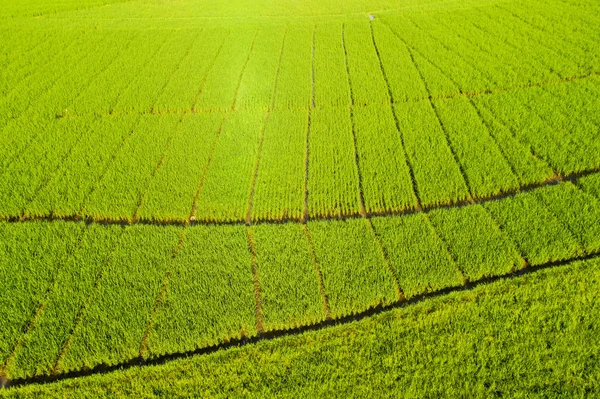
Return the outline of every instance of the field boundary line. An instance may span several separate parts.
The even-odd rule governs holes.
[[[476,107],[472,97],[466,96],[472,109],[475,110],[480,121],[485,128],[489,136],[494,143],[496,148],[510,169],[517,182],[520,181],[519,177],[514,168],[514,167],[499,144],[495,136],[491,132],[491,130],[481,114],[480,109]],[[458,52],[454,51],[438,38],[427,32],[415,22],[412,19],[408,18],[413,25],[420,31],[428,35],[430,38],[438,43],[448,52],[454,54],[474,70],[483,76],[483,72],[466,59]],[[412,47],[413,50],[417,52],[433,66],[454,85],[458,88],[460,93],[464,95],[464,93],[458,82],[453,78],[438,65],[424,54],[416,48]],[[484,51],[479,46],[475,45],[480,51]],[[442,123],[438,115],[441,125]]]
[[[317,331],[358,321],[385,313],[394,309],[406,308],[431,299],[443,297],[450,294],[470,291],[477,287],[500,281],[505,281],[537,273],[544,270],[566,267],[576,262],[600,259],[600,250],[567,259],[551,261],[538,265],[504,274],[486,277],[480,279],[467,282],[464,285],[449,287],[416,295],[404,300],[399,300],[386,305],[380,304],[356,314],[343,316],[333,320],[326,320],[305,326],[289,329],[268,331],[251,338],[234,339],[216,345],[199,348],[185,352],[178,352],[144,359],[139,357],[114,365],[100,364],[91,368],[87,368],[55,375],[33,377],[22,379],[8,380],[5,375],[2,382],[4,389],[12,387],[20,387],[35,384],[46,384],[96,375],[103,375],[132,368],[159,365],[193,356],[204,356],[224,350],[243,347],[265,341],[269,341],[283,337],[294,336],[312,331]]]
[[[306,142],[305,143],[305,168],[304,191],[304,206],[302,223],[306,223],[309,218],[309,177],[310,155],[310,136],[312,124],[312,112],[315,107],[315,48],[316,24],[313,24],[313,30],[311,48],[311,102],[307,114]]]
[[[87,226],[84,226],[78,235],[77,240],[74,244],[72,250],[64,255],[52,271],[52,275],[48,282],[45,290],[32,315],[24,326],[23,333],[16,341],[5,361],[0,366],[0,374],[3,369],[8,370],[10,367],[17,353],[27,342],[31,332],[34,329],[41,314],[44,310],[47,302],[55,291],[56,287],[56,281],[63,267],[72,257],[81,246],[83,242],[84,237],[88,232]]]
[[[396,102],[390,85],[389,80],[382,61],[378,46],[377,46],[374,34],[373,23],[371,20],[369,23],[372,42],[378,59],[381,72],[386,84],[389,98],[390,98],[390,108],[395,124],[396,129],[401,141],[402,149],[406,164],[407,165],[411,180],[413,194],[415,203],[415,207],[417,210],[422,209],[420,197],[414,173],[414,169],[407,152],[406,149],[404,133],[400,128],[400,123],[393,106]]]
[[[284,49],[287,35],[287,26],[284,32],[279,56],[277,69],[276,71],[270,105],[267,109],[261,128],[260,138],[256,161],[252,177],[249,195],[248,206],[246,216],[246,223],[249,227],[253,220],[252,215],[256,182],[257,182],[261,158],[265,135],[266,126],[270,118],[270,114],[274,108],[276,99],[276,95],[279,78],[279,75],[281,67],[281,61],[284,53]]]
[[[585,73],[557,79],[540,81],[504,87],[499,86],[487,88],[481,91],[465,92],[460,92],[443,95],[427,96],[421,98],[390,102],[392,106],[396,104],[407,104],[418,103],[428,101],[443,101],[463,97],[475,98],[495,94],[516,92],[533,88],[543,87],[588,79],[600,76],[600,71],[590,71]],[[224,111],[222,108],[208,107],[199,109],[191,106],[192,108],[164,110],[160,111],[151,109],[132,111],[126,111],[116,110],[106,113],[95,112],[85,113],[73,113],[66,116],[56,115],[57,119],[67,118],[72,119],[83,117],[90,117],[95,116],[101,118],[106,118],[133,115],[147,116],[152,115],[195,114],[220,113]],[[263,110],[264,106],[245,106],[236,108],[237,111],[242,110],[255,111]],[[379,103],[370,103],[368,104],[356,104],[348,108],[363,108],[373,106],[385,106],[385,104]],[[303,106],[282,106],[274,109],[293,110],[301,110],[307,108]],[[326,105],[322,105],[317,108],[323,109],[336,108],[347,108],[349,106]]]
[[[440,204],[423,207],[422,209],[409,209],[368,212],[366,218],[400,216],[421,213],[427,213],[435,209],[458,208],[510,198],[520,194],[529,192],[546,186],[555,185],[565,182],[573,182],[582,177],[600,174],[600,165],[599,167],[571,174],[553,176],[540,182],[524,185],[516,189],[492,195],[476,197],[471,200],[466,199]],[[158,227],[173,226],[204,225],[246,225],[246,220],[222,221],[185,219],[165,221],[157,221],[142,219],[135,222],[119,219],[86,217],[78,214],[65,216],[48,215],[44,216],[34,216],[25,218],[18,216],[0,216],[0,222],[11,223],[52,222],[57,221],[105,225],[150,225]],[[358,212],[337,216],[328,216],[310,217],[305,221],[294,218],[274,219],[264,219],[253,223],[254,225],[269,224],[305,223],[309,220],[314,221],[341,220],[348,220],[366,217]]]
[[[248,248],[250,252],[252,271],[255,305],[256,328],[259,337],[265,334],[264,327],[264,322],[261,297],[261,287],[260,283],[256,247],[254,237],[254,233],[251,226],[247,226],[246,228],[248,243]]]
[[[377,231],[369,218],[364,218],[368,228],[372,234],[373,238],[377,245],[380,251],[380,254],[393,281],[397,297],[397,300],[402,301],[406,300],[404,293],[404,291],[401,286],[397,273],[391,265],[388,252],[386,248],[383,244]]]
[[[319,288],[320,295],[323,301],[323,307],[326,320],[332,320],[332,318],[330,310],[329,299],[327,295],[322,272],[319,263],[314,247],[311,236],[306,224],[305,223],[301,225],[304,234],[307,240],[308,247],[314,266],[317,277]]]
[[[473,196],[471,186],[462,164],[459,160],[455,150],[452,145],[448,132],[440,117],[439,112],[432,99],[431,91],[429,85],[416,61],[415,62],[414,53],[415,49],[411,46],[385,22],[383,22],[385,25],[396,38],[401,41],[407,50],[411,59],[412,64],[419,75],[427,93],[428,93],[430,106],[436,117],[439,126],[444,136],[446,144],[459,170],[467,189],[467,201],[473,201]],[[427,62],[432,63],[425,56],[424,58]]]
[[[144,359],[148,350],[149,341],[154,320],[167,292],[169,283],[175,267],[176,259],[182,248],[186,235],[186,229],[183,229],[180,235],[177,243],[173,250],[169,265],[163,277],[163,280],[153,308],[148,321],[140,346],[139,356]]]
[[[170,136],[156,165],[144,188],[140,194],[133,214],[131,218],[134,222],[139,219],[139,212],[157,174],[162,167],[168,160],[167,155],[172,147],[173,143],[182,130],[181,126],[184,118],[184,116],[181,116],[178,121],[176,125],[173,127],[173,131]]]
[[[90,291],[90,295],[86,298],[80,306],[76,317],[68,334],[67,338],[63,343],[59,351],[52,371],[52,375],[58,375],[64,358],[68,352],[72,343],[73,338],[86,315],[90,305],[95,298],[96,293],[110,266],[113,262],[115,253],[117,250],[119,242],[124,233],[124,226],[120,231],[118,239],[116,240],[117,244],[110,252],[109,256],[106,263],[99,271],[92,287]]]
[[[345,38],[345,24],[342,22],[341,29],[341,38],[346,70],[347,79],[351,106],[349,110],[351,122],[351,126],[354,152],[354,161],[357,173],[358,182],[358,198],[361,216],[366,218],[367,214],[364,196],[362,174],[360,164],[360,158],[358,150],[358,144],[356,135],[355,118],[352,107],[355,103],[354,95],[352,87],[352,80],[350,74],[350,70],[348,61],[348,57]]]
[[[224,46],[231,33],[230,29],[226,35],[223,39],[215,55],[210,64],[207,68],[201,82],[200,87],[194,99],[194,102],[191,107],[188,113],[197,113],[197,104],[200,97],[204,91],[205,85],[208,79],[208,77],[214,66],[221,53]]]

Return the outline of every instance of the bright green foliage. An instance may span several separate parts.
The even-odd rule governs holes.
[[[338,23],[332,23],[328,24],[318,24],[315,29],[314,50],[314,92],[315,104],[318,107],[333,106],[346,106],[351,104],[350,90],[347,73],[345,56],[342,39],[342,25]]]
[[[10,94],[0,104],[0,114],[10,118],[15,118],[25,114],[31,115],[42,116],[35,111],[34,107],[38,102],[52,87],[64,84],[70,76],[66,73],[72,65],[84,63],[86,58],[90,52],[85,50],[89,46],[96,47],[100,47],[103,41],[102,36],[96,34],[87,40],[79,35],[72,37],[68,35],[64,39],[72,39],[66,46],[62,43],[62,49],[51,48],[50,51],[55,51],[58,57],[40,57],[48,62],[39,67],[44,73],[33,73],[16,84]],[[43,115],[45,118],[49,115]]]
[[[89,113],[104,114],[115,111],[115,106],[121,95],[127,92],[132,85],[137,81],[139,76],[146,74],[151,65],[151,61],[164,46],[169,36],[160,31],[146,30],[124,55],[120,57],[101,73],[90,84],[73,102],[72,112],[76,114],[85,114]]]
[[[589,78],[551,85],[544,87],[544,90],[553,95],[555,101],[560,101],[560,108],[576,114],[580,120],[586,121],[587,120],[592,121],[595,125],[600,126],[600,81],[597,75]]]
[[[461,174],[460,167],[456,163],[435,113],[429,101],[410,104],[398,104],[394,107],[404,139],[405,147],[409,162],[412,167],[419,197],[423,206],[428,206],[465,200],[469,195],[465,180]]]
[[[46,183],[51,179],[52,175],[80,140],[90,124],[97,126],[98,120],[94,121],[90,118],[79,118],[74,120],[62,119],[55,119],[49,122],[44,128],[44,132],[39,140],[33,140],[21,156],[0,172],[0,215],[6,216],[21,215],[29,202]]]
[[[396,127],[392,109],[388,107],[369,106],[353,109],[352,116],[356,137],[365,206],[368,212],[398,211],[415,207],[416,203],[410,172],[405,157],[401,134]],[[387,143],[383,147],[381,143]]]
[[[472,281],[495,275],[502,275],[524,267],[524,262],[512,242],[500,229],[484,208],[478,205],[464,207],[434,210],[428,213],[428,217],[447,245],[457,262],[458,266],[467,278]]]
[[[365,220],[359,219],[352,219],[344,221],[310,222],[308,228],[312,241],[318,264],[322,273],[326,294],[329,301],[331,316],[335,318],[356,313],[379,305],[392,303],[399,299],[396,292],[392,275],[388,269],[386,262]]]
[[[482,123],[481,119],[468,98],[460,96],[453,99],[435,102],[434,106],[440,116],[440,120],[465,174],[471,193],[476,197],[483,197],[518,188],[519,183],[495,141],[489,134],[486,125]]]
[[[468,391],[468,396],[489,397],[500,395],[529,397],[534,392],[543,397],[566,397],[595,396],[598,391],[600,368],[596,355],[600,350],[599,341],[600,262],[596,259],[479,286],[471,290],[431,299],[351,323],[199,356],[170,361],[158,366],[139,367],[49,384],[37,384],[4,390],[0,396],[10,398],[64,397],[76,392],[78,396],[167,397],[190,397],[201,392],[207,396],[221,398],[243,396],[270,397],[275,396],[345,398],[358,396],[373,397],[388,397],[398,392],[409,397],[462,397]]]
[[[399,217],[378,217],[372,219],[372,223],[386,250],[390,263],[398,277],[399,284],[406,298],[410,298],[417,295],[463,284],[463,278],[458,268],[447,250],[445,245],[427,220],[422,214],[416,214]]]
[[[153,226],[135,225],[126,228],[122,235],[118,246],[105,266],[86,302],[83,306],[81,316],[73,328],[73,332],[66,346],[64,355],[59,361],[57,365],[62,372],[95,366],[99,364],[114,364],[139,356],[141,344],[164,279],[165,274],[172,261],[173,253],[182,229],[175,227],[165,227],[157,228]]]
[[[358,172],[356,167],[351,118],[348,110],[343,108],[317,109],[311,111],[311,121],[309,137],[308,196],[310,216],[326,216],[356,214],[359,210],[359,187]]]
[[[141,197],[147,188],[149,182],[161,161],[163,154],[172,136],[178,133],[178,123],[181,117],[176,115],[158,116],[151,115],[142,117],[135,129],[133,137],[120,150],[116,158],[99,182],[95,186],[92,193],[85,202],[83,214],[99,220],[106,218],[128,220],[132,218],[139,204]]]
[[[411,59],[411,55],[407,48],[394,34],[390,29],[381,22],[377,21],[371,22],[375,44],[380,56],[380,60],[387,79],[394,103],[409,101],[420,100],[428,97],[427,91],[419,73]]]
[[[182,247],[174,262],[173,269],[167,284],[167,288],[154,317],[148,343],[149,356],[188,351],[221,343],[229,340],[255,336],[257,332],[252,274],[252,263],[245,226],[194,226],[186,230]]]
[[[230,33],[226,40],[224,46],[212,67],[210,69],[206,82],[193,107],[195,110],[212,109],[228,110],[234,106],[242,73],[248,59],[251,55],[252,46],[256,37],[256,30],[249,30],[240,29]]]
[[[440,27],[441,23],[429,18],[422,19],[417,16],[409,17],[395,20],[391,29],[403,37],[406,42],[410,45],[418,67],[422,74],[430,93],[433,97],[442,96],[446,94],[455,94],[459,91],[465,93],[476,91],[480,91],[491,83],[488,72],[474,67],[469,60],[476,54],[483,59],[477,63],[485,63],[485,53],[468,48],[468,44],[462,42],[460,46],[448,42],[447,36],[452,36],[456,41],[457,33],[447,34],[452,31],[446,28],[446,36],[440,37],[434,34]],[[464,57],[466,52],[469,57]]]
[[[303,215],[306,166],[306,147],[308,115],[306,110],[272,110],[269,114],[264,133],[264,140],[254,192],[252,211],[253,220],[266,220],[301,219]]]
[[[34,142],[38,136],[43,137],[44,132],[51,127],[46,119],[41,117],[22,116],[14,119],[9,119],[0,134],[0,176],[12,162],[19,162],[19,158],[29,147],[43,144]]]
[[[219,113],[203,113],[184,117],[177,129],[179,129],[161,165],[153,178],[143,199],[137,215],[141,219],[145,219],[165,221],[172,220],[186,220],[190,215],[195,194],[203,173],[207,165],[211,149],[217,137],[224,116]]]
[[[171,76],[181,63],[186,60],[190,50],[194,46],[197,39],[198,34],[192,35],[186,31],[173,31],[169,35],[166,41],[148,63],[143,72],[137,76],[129,85],[126,90],[121,93],[116,103],[112,109],[117,112],[130,112],[136,110],[146,111],[152,109],[157,99],[164,89],[168,82]]]
[[[70,333],[83,306],[87,301],[97,280],[106,264],[110,262],[109,258],[118,241],[122,228],[118,226],[111,226],[91,225],[86,230],[78,247],[57,272],[47,300],[44,303],[44,308],[34,322],[32,330],[25,338],[23,346],[18,349],[9,370],[11,378],[23,378],[35,375],[46,375],[51,374],[64,344],[68,341]],[[49,224],[44,224],[42,230],[47,235],[52,234]]]
[[[263,318],[263,324],[265,331],[274,330],[281,330],[292,327],[314,324],[325,319],[323,299],[320,295],[319,282],[314,260],[311,255],[308,242],[302,225],[289,223],[271,225],[265,224],[252,227],[252,233],[255,242]]]
[[[245,220],[249,203],[250,192],[258,155],[260,139],[264,128],[265,112],[261,111],[244,110],[232,112],[226,117],[217,142],[206,177],[198,198],[195,216],[196,220],[209,221],[238,221]]]
[[[583,246],[586,251],[593,252],[600,250],[600,201],[595,197],[581,190],[572,183],[567,182],[557,185],[544,187],[535,191],[536,195],[561,222],[565,224]]]
[[[221,29],[209,29],[201,31],[193,43],[186,58],[182,60],[177,69],[169,78],[168,82],[157,99],[153,109],[159,112],[163,112],[186,111],[191,109],[194,105],[198,96],[202,90],[207,76],[216,58],[219,54],[229,33]]]
[[[354,105],[362,106],[372,104],[388,104],[391,100],[389,97],[387,87],[372,40],[370,26],[368,22],[364,21],[362,22],[353,22],[344,24],[343,28],[344,36],[344,45],[351,85],[352,93],[352,100]]]
[[[498,201],[492,201],[484,203],[484,207],[490,212],[492,216],[517,244],[527,260],[532,265],[536,265],[569,258],[581,253],[582,249],[570,232],[536,197],[534,193],[524,193]]]
[[[48,290],[52,286],[56,275],[77,245],[77,241],[83,231],[83,224],[58,222],[50,225],[43,223],[26,223],[18,224],[0,223],[0,287],[2,287],[0,298],[0,307],[2,311],[0,323],[0,364],[4,363],[42,304],[46,302]]]
[[[478,105],[478,99],[473,99],[472,104],[478,111],[487,128],[490,135],[495,141],[498,147],[510,165],[512,170],[517,177],[522,185],[537,183],[542,182],[555,174],[552,168],[542,159],[533,155],[530,147],[517,139],[513,134],[507,125],[503,124],[490,113],[490,111],[483,107]]]
[[[577,181],[580,186],[587,192],[593,195],[600,200],[600,174],[595,174],[587,176],[581,178]]]
[[[312,99],[313,84],[312,79],[312,63],[313,59],[312,52],[314,25],[298,25],[292,24],[287,26],[286,37],[280,67],[275,98],[275,104],[276,108],[302,108],[311,105]]]
[[[273,104],[273,97],[275,93],[280,60],[280,56],[285,46],[285,31],[282,29],[260,30],[255,39],[254,45],[241,79],[237,95],[235,106],[236,109],[245,108],[259,108],[265,110]]]
[[[480,97],[480,104],[487,108],[506,125],[510,127],[518,139],[530,145],[535,154],[540,156],[556,170],[562,173],[571,173],[598,166],[600,162],[600,144],[592,132],[577,129],[567,135],[561,130],[557,129],[550,124],[559,123],[564,116],[558,116],[560,111],[536,102],[524,94],[527,91],[518,91],[511,93],[502,93]],[[546,118],[553,115],[551,120]],[[535,109],[543,106],[543,109]]]
[[[67,79],[58,84],[53,85],[49,90],[44,93],[34,111],[38,114],[43,114],[50,118],[56,117],[58,115],[68,116],[71,112],[78,96],[86,88],[94,81],[97,75],[106,69],[126,51],[133,37],[131,32],[123,33],[117,33],[113,32],[102,35],[97,44],[95,50],[88,49],[86,57],[73,65],[68,65]]]
[[[139,120],[139,116],[132,115],[115,118],[104,118],[91,129],[87,131],[66,159],[61,163],[60,168],[26,207],[26,214],[34,216],[42,216],[50,214],[57,216],[66,216],[78,214],[81,210],[86,197],[93,188],[109,165],[122,144],[131,134],[132,130]]]

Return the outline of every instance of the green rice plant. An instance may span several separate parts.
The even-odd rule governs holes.
[[[258,156],[259,146],[265,118],[265,112],[258,110],[241,110],[229,113],[224,123],[208,168],[205,179],[196,203],[195,219],[203,221],[241,221],[245,220],[249,203],[249,199],[253,176]]]
[[[561,101],[561,108],[578,114],[580,119],[593,123],[597,126],[600,126],[600,113],[597,111],[600,110],[600,79],[596,76],[591,76],[584,79],[569,81],[558,84],[549,85],[543,88],[545,91],[553,95],[555,99]]]
[[[256,35],[256,31],[252,29],[238,29],[230,33],[226,40],[224,46],[219,55],[210,69],[205,84],[194,105],[193,110],[213,109],[226,110],[230,109],[235,103],[240,80],[241,79],[247,62],[250,57]]]
[[[595,252],[600,250],[600,201],[592,195],[581,190],[573,184],[568,182],[557,185],[543,187],[534,191],[535,194],[560,221],[569,228],[587,252]]]
[[[498,201],[485,202],[483,205],[506,232],[520,248],[526,259],[532,265],[538,265],[553,261],[568,259],[582,253],[582,249],[570,232],[564,226],[536,197],[533,192],[524,193]]]
[[[352,117],[356,139],[360,170],[362,181],[362,189],[367,212],[374,212],[398,211],[417,207],[410,170],[407,164],[402,141],[402,137],[395,124],[393,112],[390,106],[376,106],[355,108],[352,112]]]
[[[558,117],[557,110],[550,109],[542,104],[533,104],[530,97],[526,92],[535,89],[528,89],[509,93],[502,93],[481,97],[479,103],[488,109],[507,126],[509,126],[519,140],[530,145],[535,154],[541,157],[551,165],[558,172],[567,174],[584,170],[597,165],[599,161],[600,151],[596,148],[600,145],[593,137],[592,132],[582,131],[578,128],[569,135],[565,135],[563,131],[557,129],[548,124],[545,119]],[[544,107],[539,109],[534,108]]]
[[[484,197],[519,188],[519,182],[495,141],[490,135],[486,126],[482,121],[468,98],[461,96],[456,98],[433,102],[434,106],[439,114],[440,121],[448,137],[450,143],[462,167],[472,195],[476,197]]]
[[[433,108],[429,102],[418,102],[410,104],[396,104],[394,108],[404,140],[407,157],[413,169],[414,177],[419,197],[423,206],[431,206],[461,201],[469,197],[469,193],[466,183],[459,166],[455,161],[451,150]]]
[[[99,364],[113,365],[139,356],[141,344],[162,286],[165,274],[172,260],[174,251],[182,232],[180,227],[160,227],[141,225],[134,225],[126,228],[111,258],[111,262],[106,264],[93,290],[89,295],[72,330],[72,334],[64,346],[63,351],[55,369],[64,372],[93,367]]]
[[[495,84],[495,77],[485,67],[489,61],[485,59],[486,55],[477,49],[469,48],[469,44],[464,42],[455,43],[459,40],[459,33],[446,28],[444,32],[452,32],[451,38],[436,35],[442,22],[437,23],[429,18],[421,18],[417,15],[395,20],[397,25],[392,27],[414,50],[422,60],[419,66],[422,70],[425,79],[428,83],[430,79],[429,73],[436,69],[435,75],[441,74],[443,78],[438,77],[440,84],[431,86],[430,94],[435,97],[444,93],[448,93],[449,83],[442,80],[447,80],[463,93],[479,92],[490,86]],[[470,61],[476,53],[477,65]]]
[[[178,123],[181,117],[177,115],[156,116],[152,115],[147,115],[140,118],[140,122],[135,128],[134,136],[123,147],[110,167],[95,186],[92,192],[85,201],[82,215],[99,220],[108,219],[131,220],[139,204],[140,199],[151,179],[172,136],[178,132]]]
[[[149,335],[147,356],[151,356],[188,351],[246,337],[254,337],[257,333],[252,268],[246,228],[242,226],[192,226],[186,230],[184,242],[174,262],[172,272],[166,284],[166,290],[157,307]]]
[[[376,47],[380,62],[385,72],[387,81],[394,103],[420,100],[428,97],[428,93],[420,74],[416,68],[412,59],[411,54],[406,46],[402,44],[390,29],[382,22],[376,20],[371,22],[372,34],[372,40]]]
[[[388,256],[390,264],[397,276],[404,295],[408,299],[414,296],[428,292],[433,292],[450,287],[463,285],[463,277],[443,242],[422,213],[398,217],[377,217],[372,219],[375,230],[380,238]]]
[[[517,139],[508,126],[502,123],[486,108],[479,104],[479,98],[473,98],[472,104],[477,110],[487,128],[489,133],[494,139],[499,148],[506,159],[521,185],[533,184],[543,182],[552,177],[554,172],[547,162],[541,158],[534,155],[529,145]]]
[[[352,94],[352,100],[354,105],[362,106],[372,104],[383,104],[387,105],[391,100],[389,96],[385,79],[382,73],[377,55],[372,42],[370,24],[366,21],[354,22],[344,23],[343,28],[343,41],[347,66],[351,84]]]
[[[119,149],[131,134],[140,117],[134,115],[124,116],[116,118],[103,118],[90,130],[85,133],[80,141],[65,160],[61,163],[60,167],[25,208],[25,215],[37,217],[51,215],[59,217],[77,215],[81,210],[86,197],[108,167]]]
[[[379,248],[365,220],[361,219],[349,219],[349,220],[318,222],[308,222],[308,228],[316,256],[323,278],[326,295],[328,299],[332,318],[337,318],[357,313],[373,307],[392,303],[398,300],[393,277],[388,268]]]
[[[17,161],[19,157],[31,147],[36,145],[36,138],[43,137],[42,133],[44,133],[50,126],[48,119],[41,116],[24,115],[14,119],[10,118],[6,120],[5,126],[1,129],[0,140],[0,174],[4,172],[12,162]]]
[[[113,108],[117,112],[131,112],[137,110],[147,111],[153,109],[157,99],[160,95],[176,70],[180,66],[182,62],[186,62],[189,52],[198,38],[198,33],[192,32],[185,30],[179,30],[170,33],[165,43],[153,57],[149,61],[142,73],[138,74],[136,77],[120,95]]]
[[[209,28],[201,31],[189,51],[189,55],[182,61],[175,72],[170,76],[168,81],[155,103],[153,109],[158,112],[167,112],[186,111],[191,109],[194,105],[196,99],[203,89],[208,74],[216,59],[222,51],[225,42],[229,35],[229,31],[219,28]]]
[[[71,152],[84,135],[88,128],[96,129],[99,121],[87,117],[72,120],[66,119],[53,119],[44,127],[45,131],[38,140],[34,140],[21,155],[4,169],[0,175],[0,216],[21,216],[26,206],[37,193],[39,189],[50,180],[63,161]]]
[[[292,223],[284,224],[263,224],[252,227],[252,233],[255,244],[257,267],[260,284],[261,303],[263,318],[263,326],[265,331],[280,330],[314,324],[325,319],[324,299],[320,294],[319,276],[309,248],[309,243],[303,229],[303,225]]]
[[[600,200],[600,174],[591,174],[593,175],[586,176],[578,179],[577,182],[585,191],[593,195]]]
[[[304,108],[310,106],[312,101],[313,81],[312,83],[313,43],[313,34],[315,27],[311,24],[288,24],[286,33],[285,46],[282,54],[275,99],[275,106],[277,109],[282,108]]]
[[[523,40],[524,34],[531,40],[535,40],[523,30],[528,26],[517,26],[513,23],[510,29],[506,29],[506,23],[494,13],[489,13],[485,7],[471,9],[462,19],[453,18],[453,24],[458,25],[462,21],[461,27],[469,29],[469,33],[478,33],[476,38],[487,38],[492,44],[491,49],[506,45],[514,52],[512,58],[520,59],[523,64],[532,63],[543,72],[547,73],[552,72],[557,73],[562,77],[572,76],[577,73],[579,66],[573,59],[565,56],[553,45],[544,41],[531,45],[530,41]]]
[[[10,356],[37,313],[41,311],[57,274],[67,261],[70,255],[77,246],[77,242],[84,230],[84,224],[59,222],[49,223],[8,223],[0,222],[0,284],[2,291],[0,298],[0,305],[2,309],[2,316],[0,320],[0,363],[4,364]]]
[[[136,216],[143,220],[154,220],[165,221],[176,220],[183,221],[188,219],[191,213],[194,198],[198,185],[207,166],[211,149],[217,137],[224,116],[219,113],[201,113],[184,117],[178,128],[178,132],[165,156],[164,161],[149,184]]]
[[[146,30],[136,42],[109,67],[101,73],[97,77],[74,101],[72,112],[76,114],[82,114],[93,113],[105,115],[117,111],[116,105],[122,95],[128,91],[130,87],[138,81],[138,76],[146,76],[148,69],[152,67],[152,60],[165,45],[168,37],[163,30]]]
[[[460,91],[460,87],[453,81],[465,71],[471,71],[456,55],[449,52],[438,43],[428,38],[420,31],[413,29],[411,31],[410,22],[403,19],[399,21],[392,20],[388,22],[387,18],[384,22],[387,28],[392,34],[396,38],[394,46],[403,47],[407,49],[412,65],[410,68],[414,68],[420,81],[417,85],[418,87],[425,86],[425,96],[420,99],[431,98],[442,98],[456,95]],[[450,57],[452,62],[441,64],[439,60],[445,57]],[[402,73],[399,71],[390,73]],[[403,27],[407,28],[406,32]]]
[[[300,220],[303,216],[304,206],[306,147],[308,115],[306,110],[295,110],[275,109],[269,113],[264,132],[264,138],[252,204],[252,219],[257,220],[272,220],[295,219]]]
[[[521,257],[510,238],[502,231],[484,208],[480,205],[433,210],[427,214],[433,225],[447,244],[448,248],[456,261],[459,268],[470,281],[475,281],[485,277],[505,274],[526,267],[525,262]]]
[[[123,229],[119,226],[105,226],[96,224],[87,227],[79,245],[57,272],[43,309],[34,322],[22,345],[18,348],[8,371],[12,378],[24,378],[40,375],[49,375],[53,373],[56,362],[60,355],[62,347],[68,340],[71,329],[74,325],[82,307],[93,290],[94,285],[106,264],[110,262],[110,256],[116,245]]]
[[[348,110],[343,108],[317,109],[312,110],[309,143],[308,190],[308,210],[311,217],[357,214],[360,210],[358,176],[355,160],[351,118]]]
[[[314,99],[316,107],[335,106],[346,106],[351,104],[350,90],[347,74],[345,56],[342,39],[342,25],[338,23],[317,24],[315,28],[314,51]]]
[[[43,73],[38,73],[32,74],[15,85],[10,94],[3,99],[0,99],[0,114],[4,115],[10,118],[16,118],[28,111],[34,114],[39,115],[34,107],[46,93],[55,86],[60,85],[71,77],[67,72],[71,65],[85,63],[91,52],[89,48],[94,47],[101,48],[104,40],[102,35],[95,35],[91,34],[92,37],[83,37],[83,35],[75,35],[75,37],[65,36],[65,40],[70,37],[71,41],[66,45],[59,49],[49,49],[49,51],[54,50],[55,57],[47,53],[41,59],[45,61],[42,68]]]
[[[281,56],[283,51],[285,51],[286,33],[284,29],[272,27],[273,28],[260,30],[255,39],[253,48],[242,76],[240,82],[235,105],[236,109],[251,108],[259,108],[265,111],[272,105],[276,88]]]

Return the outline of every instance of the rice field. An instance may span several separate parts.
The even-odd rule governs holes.
[[[382,397],[385,391],[419,397],[537,394],[544,396],[598,394],[597,310],[585,304],[597,302],[600,242],[600,6],[593,1],[437,0],[263,1],[64,0],[52,2],[8,0],[0,12],[0,270],[0,397],[78,396],[188,396],[202,392],[211,397],[291,395]],[[487,362],[458,375],[450,367],[457,350],[467,359],[469,340],[454,342],[450,337],[461,332],[491,343],[478,349]],[[543,363],[561,357],[551,370],[569,381],[528,374],[515,386],[524,355]],[[517,322],[498,309],[504,306],[523,316],[529,345],[520,347],[504,324]],[[567,320],[581,320],[569,330],[579,341],[566,343],[553,328]],[[148,375],[178,373],[186,388]],[[355,363],[364,373],[353,377],[348,365],[332,367],[331,360]],[[369,343],[367,356],[355,337],[343,348],[346,334],[361,336]],[[337,386],[321,382],[340,373],[351,374]],[[295,378],[288,381],[273,369],[286,366]],[[423,335],[444,345],[426,360],[432,345]],[[495,375],[481,371],[497,362],[504,365]],[[496,329],[503,345],[495,346],[488,328]],[[371,370],[366,363],[385,365],[389,358],[390,368]],[[399,353],[408,359],[404,369],[397,363]],[[246,363],[257,375],[241,375]],[[203,371],[186,375],[188,367],[201,367]],[[305,358],[310,351],[324,357]]]

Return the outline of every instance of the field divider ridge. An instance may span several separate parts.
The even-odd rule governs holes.
[[[480,286],[500,281],[505,281],[550,269],[561,267],[568,267],[571,263],[596,259],[600,259],[600,251],[594,251],[567,259],[549,262],[499,275],[485,277],[475,280],[466,282],[465,285],[449,287],[417,295],[405,300],[399,300],[386,305],[382,304],[370,308],[357,314],[345,316],[332,320],[328,319],[314,324],[282,330],[275,330],[264,332],[253,338],[245,338],[233,339],[228,342],[184,352],[172,353],[144,359],[139,357],[114,365],[100,364],[94,367],[52,375],[38,376],[29,378],[10,380],[0,375],[0,382],[3,388],[18,387],[34,384],[45,384],[90,376],[107,374],[137,367],[143,367],[163,364],[192,356],[202,356],[233,348],[238,348],[284,337],[297,335],[312,331],[317,331],[358,321],[396,309],[403,308],[417,304],[429,299],[442,297],[453,293],[466,292]]]
[[[309,218],[309,191],[308,187],[309,183],[310,150],[310,137],[312,122],[312,111],[315,107],[315,49],[316,23],[313,27],[311,50],[311,103],[308,109],[305,149],[305,168],[304,191],[304,201],[303,218],[302,222],[306,224]]]
[[[543,187],[560,184],[562,182],[573,182],[582,177],[600,174],[600,165],[596,168],[570,174],[554,176],[542,182],[524,185],[516,189],[493,195],[479,197],[423,207],[422,209],[410,209],[367,212],[366,218],[381,216],[400,216],[427,212],[438,209],[457,208],[510,198],[522,193],[529,192]],[[159,221],[141,219],[135,222],[119,219],[86,217],[79,214],[75,215],[59,216],[51,215],[24,217],[16,216],[0,216],[0,222],[13,223],[47,222],[62,221],[77,223],[108,225],[119,225],[123,226],[139,224],[141,225],[164,226],[215,225],[246,225],[246,220],[226,221],[208,221],[183,219],[179,220]],[[366,217],[360,213],[360,212],[338,216],[322,216],[309,218],[315,221],[340,220],[348,220]],[[270,224],[305,223],[294,218],[286,218],[284,219],[266,219],[254,222],[253,225]]]

